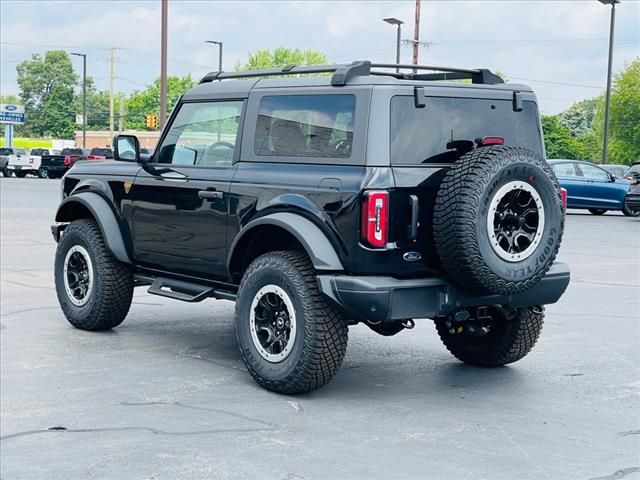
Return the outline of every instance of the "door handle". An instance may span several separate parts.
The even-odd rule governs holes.
[[[202,191],[198,191],[198,196],[199,198],[207,200],[222,199],[224,194],[223,192],[214,190],[200,190]]]

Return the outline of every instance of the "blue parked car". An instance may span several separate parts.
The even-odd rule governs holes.
[[[630,189],[630,181],[616,177],[603,168],[589,162],[572,160],[555,160],[548,160],[561,186],[567,190],[567,204],[568,208],[586,209],[594,215],[602,215],[609,210],[620,210],[627,216],[640,216],[640,210],[635,210],[626,205],[626,196]]]

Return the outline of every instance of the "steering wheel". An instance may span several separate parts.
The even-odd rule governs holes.
[[[204,157],[206,164],[221,165],[225,165],[228,163],[230,163],[228,158],[226,158],[229,154],[225,152],[224,154],[221,150],[227,150],[233,152],[236,146],[228,142],[221,141],[208,145],[204,153]],[[213,162],[209,163],[208,157],[212,157]]]

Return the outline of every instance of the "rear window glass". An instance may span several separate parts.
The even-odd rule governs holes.
[[[261,99],[258,116],[254,148],[256,155],[265,156],[335,158],[347,158],[351,156],[356,100],[355,95],[338,95],[328,94],[324,95],[267,96]]]
[[[112,156],[112,152],[111,149],[105,148],[95,148],[91,150],[90,154],[93,155],[108,156]]]
[[[48,150],[46,149],[32,149],[31,151],[31,155],[40,156],[44,155],[48,155]]]
[[[0,155],[12,155],[13,153],[13,149],[9,148],[0,148]]]
[[[507,100],[429,97],[424,108],[415,108],[413,96],[394,96],[391,101],[391,125],[390,135],[392,164],[401,165],[414,165],[428,163],[453,162],[479,138],[492,136],[503,137],[505,145],[525,147],[543,156],[536,104],[530,101],[523,102],[523,110],[519,112],[513,111],[512,102]]]
[[[61,151],[61,155],[83,155],[83,153],[82,149],[76,148],[66,148]]]

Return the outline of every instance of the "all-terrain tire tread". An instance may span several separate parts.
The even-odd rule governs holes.
[[[124,320],[129,311],[133,295],[133,276],[131,266],[114,258],[105,245],[100,229],[93,219],[80,219],[71,222],[65,231],[61,242],[72,233],[76,233],[84,239],[91,247],[92,256],[91,260],[94,265],[96,279],[94,287],[96,293],[94,302],[89,315],[79,320],[74,318],[65,311],[65,315],[70,323],[77,328],[91,331],[108,330],[121,324]],[[63,286],[59,295],[65,295]],[[100,275],[100,282],[97,280]]]
[[[266,389],[286,394],[297,394],[316,389],[326,384],[334,377],[344,358],[348,340],[348,321],[339,307],[325,298],[318,288],[315,276],[316,272],[306,254],[294,251],[278,251],[265,254],[255,260],[247,269],[240,284],[240,291],[253,272],[266,267],[272,267],[280,270],[297,285],[296,293],[305,311],[312,313],[306,319],[305,325],[307,330],[304,339],[303,352],[300,360],[292,373],[282,380],[274,381],[261,377],[252,366],[243,349],[241,351],[245,364],[255,381]],[[239,304],[236,303],[236,319],[239,315]]]

